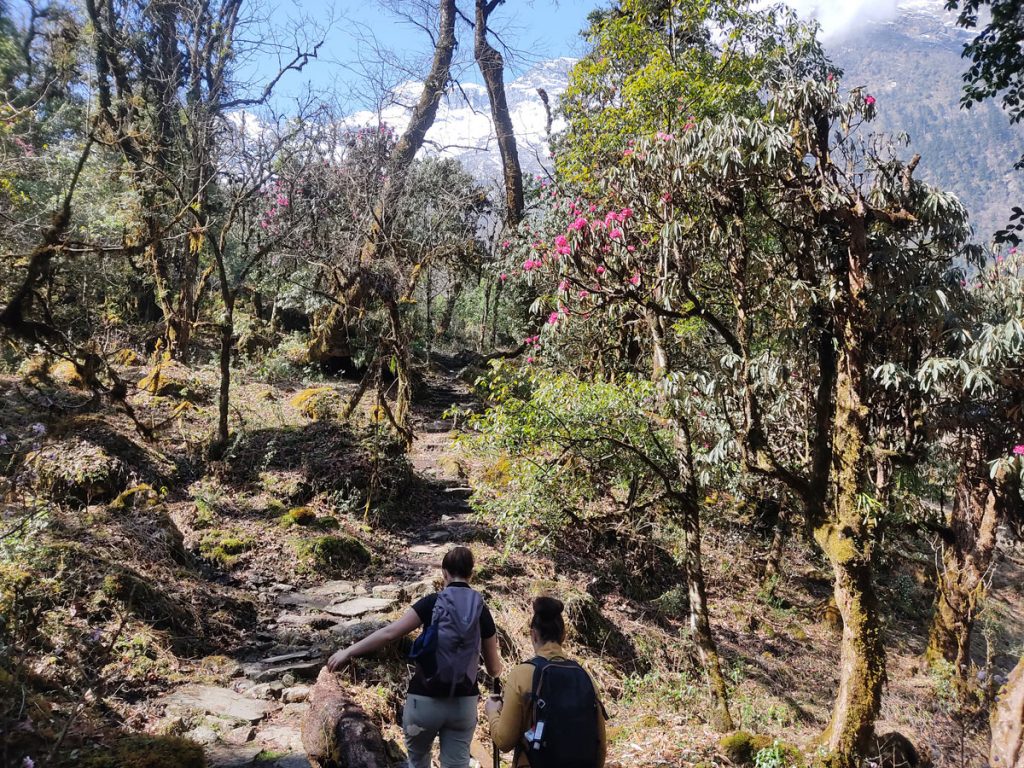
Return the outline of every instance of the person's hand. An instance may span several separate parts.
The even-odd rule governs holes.
[[[484,711],[489,718],[500,714],[503,706],[503,700],[489,697],[485,704]]]
[[[341,649],[333,654],[327,661],[327,667],[330,672],[337,672],[344,668],[351,660],[351,656],[348,649]]]

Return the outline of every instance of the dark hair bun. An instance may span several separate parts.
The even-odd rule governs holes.
[[[540,596],[535,599],[533,605],[534,613],[539,617],[545,619],[553,619],[561,616],[564,610],[564,606],[563,602],[554,597],[546,596]]]

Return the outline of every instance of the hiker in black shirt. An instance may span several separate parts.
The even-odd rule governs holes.
[[[411,768],[430,768],[430,756],[434,739],[440,737],[441,768],[469,768],[471,738],[476,728],[479,691],[476,681],[480,655],[489,674],[496,677],[502,672],[495,625],[489,610],[469,584],[474,564],[472,552],[466,547],[455,547],[446,554],[442,562],[444,591],[420,599],[396,621],[330,657],[326,666],[333,672],[343,668],[353,657],[369,653],[423,626],[423,631],[414,646],[416,670],[410,683],[403,719],[403,728]]]

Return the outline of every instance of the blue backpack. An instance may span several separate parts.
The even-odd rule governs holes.
[[[431,622],[414,642],[409,654],[410,659],[420,663],[426,658],[432,657],[435,662],[433,674],[425,677],[427,684],[440,684],[449,688],[449,696],[454,695],[455,687],[464,682],[474,685],[477,679],[481,647],[480,628],[480,619],[483,609],[483,601],[478,592],[466,587],[449,587],[439,593],[433,610]]]

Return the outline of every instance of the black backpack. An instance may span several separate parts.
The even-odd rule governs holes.
[[[516,752],[515,765],[520,754],[526,755],[531,768],[598,768],[600,745],[598,730],[598,717],[604,715],[591,679],[578,663],[566,660],[550,661],[538,656],[529,662],[534,668],[529,710],[529,728]]]

